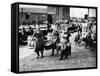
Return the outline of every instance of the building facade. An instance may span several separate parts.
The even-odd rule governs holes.
[[[47,6],[47,8],[26,8],[22,7],[24,8],[19,8],[19,19],[20,23],[31,23],[29,24],[39,21],[41,22],[46,21],[50,21],[48,19],[48,15],[50,19],[51,16],[52,22],[50,23],[56,23],[57,21],[60,22],[63,20],[68,20],[70,17],[70,7],[56,7],[52,6],[54,7],[50,6]]]

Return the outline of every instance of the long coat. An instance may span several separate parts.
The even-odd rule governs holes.
[[[43,51],[44,49],[44,48],[43,35],[41,31],[40,33],[35,33],[34,36],[36,37],[35,42],[35,52],[39,51]]]

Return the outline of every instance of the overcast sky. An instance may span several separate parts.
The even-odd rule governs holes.
[[[86,8],[70,8],[70,17],[79,17],[84,18],[84,15],[87,14],[88,14],[88,9]]]
[[[96,9],[89,9],[89,17],[96,17]]]

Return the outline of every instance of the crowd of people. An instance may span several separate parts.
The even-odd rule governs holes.
[[[68,56],[72,55],[71,54],[71,46],[70,37],[71,35],[68,28],[67,28],[63,31],[60,30],[60,24],[56,24],[54,25],[59,26],[55,29],[50,29],[52,30],[48,29],[46,32],[45,30],[46,34],[45,36],[43,32],[43,31],[40,30],[40,25],[36,23],[35,28],[36,28],[34,32],[33,29],[30,27],[29,26],[29,30],[30,31],[26,32],[24,27],[21,31],[20,29],[19,36],[19,43],[22,44],[27,45],[28,41],[27,43],[28,36],[31,36],[32,39],[30,40],[29,45],[30,46],[34,47],[34,49],[37,55],[37,58],[41,57],[42,59],[44,56],[44,51],[45,53],[44,49],[47,50],[52,49],[52,53],[51,56],[53,56],[55,52],[56,49],[58,55],[60,50],[60,56],[59,60],[61,60],[65,58],[65,59],[69,57]],[[82,26],[79,26],[77,29],[76,33],[77,33],[75,37],[75,40],[74,40],[77,45],[81,45],[80,44],[83,40],[85,43],[85,48],[88,46],[93,46],[93,41],[97,40],[96,39],[96,33],[93,33],[92,30],[93,26],[90,24],[89,24],[86,31],[84,38],[82,34],[83,33]],[[49,36],[49,40],[47,37],[48,34],[52,34]]]
[[[89,24],[84,28],[86,28],[84,33],[82,30],[82,27],[80,27],[77,29],[77,33],[74,41],[75,41],[76,45],[80,45],[80,44],[83,40],[85,43],[85,47],[86,49],[89,45],[89,47],[93,47],[94,42],[96,42],[96,27],[95,29],[95,33],[93,29],[95,28],[92,26],[96,26],[96,24],[95,23],[91,23]]]

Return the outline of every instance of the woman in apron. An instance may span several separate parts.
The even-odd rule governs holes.
[[[39,25],[36,25],[36,31],[35,31],[33,36],[35,37],[35,44],[34,48],[35,46],[35,51],[37,55],[37,58],[39,58],[41,52],[41,58],[43,58],[44,45],[43,39],[43,35],[41,31],[40,32],[40,28]]]

